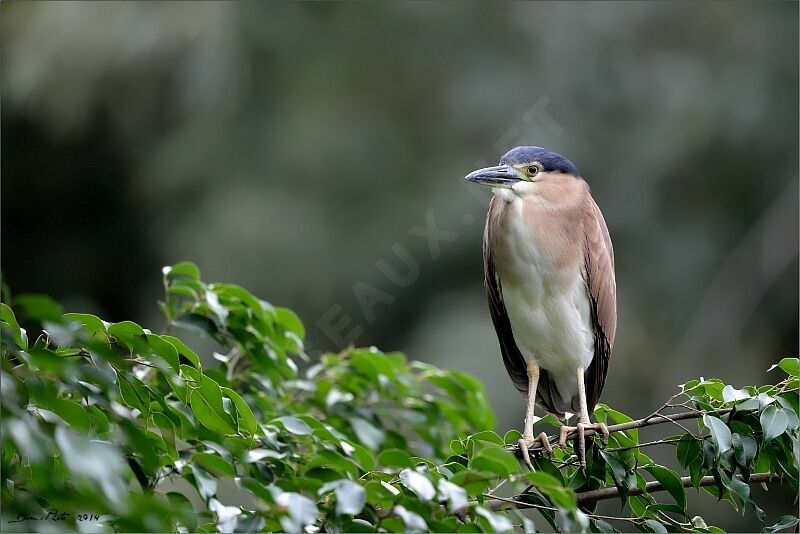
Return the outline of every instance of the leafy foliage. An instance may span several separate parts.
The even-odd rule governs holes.
[[[689,514],[684,480],[672,469],[655,463],[643,452],[636,427],[613,432],[607,448],[590,447],[587,470],[580,470],[573,452],[556,448],[553,458],[533,456],[537,471],[525,473],[515,455],[518,431],[498,436],[483,387],[473,376],[406,360],[404,355],[357,347],[310,362],[303,351],[304,326],[293,311],[264,302],[237,285],[203,283],[196,265],[183,263],[164,269],[166,333],[160,335],[129,321],[110,323],[89,314],[64,313],[58,304],[41,295],[19,296],[14,303],[28,321],[40,321],[44,331],[32,341],[9,305],[0,305],[2,332],[2,529],[34,530],[49,510],[68,512],[65,523],[74,528],[86,511],[107,529],[130,531],[420,531],[455,532],[504,531],[519,527],[532,531],[540,517],[557,530],[611,531],[620,520],[643,531],[720,531]],[[685,432],[659,441],[675,446],[678,464],[689,473],[689,482],[742,509],[750,508],[766,520],[751,496],[748,479],[771,474],[798,490],[798,360],[787,357],[777,365],[788,376],[775,385],[735,389],[717,380],[691,380],[661,409],[689,409],[701,432]],[[204,334],[220,344],[211,366],[175,335],[181,328]],[[611,488],[623,503],[626,516],[608,517],[593,513],[596,489]],[[600,404],[595,417],[609,423],[630,423],[632,418]],[[793,527],[798,519],[784,515],[768,531]],[[656,488],[666,491],[663,501],[656,500]]]

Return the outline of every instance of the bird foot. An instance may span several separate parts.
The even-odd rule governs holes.
[[[607,445],[610,433],[605,423],[586,423],[580,422],[575,426],[561,426],[559,442],[562,447],[566,447],[566,442],[568,438],[573,432],[577,432],[576,437],[578,448],[578,455],[581,467],[583,470],[586,466],[585,452],[586,454],[585,435],[585,431],[590,430],[599,431],[603,436],[603,443]]]
[[[531,471],[535,470],[531,462],[529,448],[538,442],[541,443],[542,449],[548,457],[552,456],[553,451],[546,434],[543,432],[536,437],[530,436],[524,436],[518,443],[523,460],[526,465]]]

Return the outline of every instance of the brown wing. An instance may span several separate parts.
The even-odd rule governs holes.
[[[611,351],[614,343],[617,319],[616,312],[616,291],[613,250],[608,229],[599,208],[590,195],[587,195],[583,224],[586,237],[584,255],[584,274],[590,297],[592,312],[592,318],[595,334],[595,348],[593,360],[586,373],[587,404],[590,414],[598,401],[605,383]]]
[[[486,226],[483,240],[483,250],[485,285],[491,318],[498,338],[505,367],[516,389],[526,398],[528,394],[528,385],[527,364],[515,341],[506,309],[503,301],[501,284],[497,276],[493,262],[491,244],[494,238],[490,233],[490,228],[498,228],[497,221],[502,200],[493,197],[490,203]],[[564,404],[546,370],[541,370],[537,390],[537,402],[549,412],[559,415],[563,415],[563,410],[559,410],[555,407]]]

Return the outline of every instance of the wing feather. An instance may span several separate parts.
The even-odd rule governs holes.
[[[584,252],[584,274],[590,297],[592,313],[592,319],[595,335],[595,346],[594,357],[586,373],[587,404],[590,414],[600,398],[606,379],[611,352],[615,338],[617,317],[616,312],[616,290],[613,249],[609,233],[601,212],[591,195],[587,195],[583,216],[583,224],[586,237]]]

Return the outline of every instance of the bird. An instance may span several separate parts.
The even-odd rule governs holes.
[[[592,423],[590,418],[604,388],[617,325],[614,255],[609,232],[603,216],[591,194],[589,186],[574,164],[562,155],[538,146],[518,146],[502,156],[498,165],[475,170],[464,177],[470,182],[490,187],[493,193],[489,205],[483,237],[484,282],[491,318],[497,335],[504,364],[513,384],[527,401],[524,430],[518,446],[526,465],[533,471],[528,449],[538,441],[547,455],[552,454],[552,447],[544,431],[534,438],[533,428],[534,406],[539,405],[563,421],[568,414],[579,414],[575,426],[561,425],[559,443],[563,448],[570,436],[575,436],[580,466],[585,469],[585,430],[600,431],[606,444],[610,433],[603,422]]]

